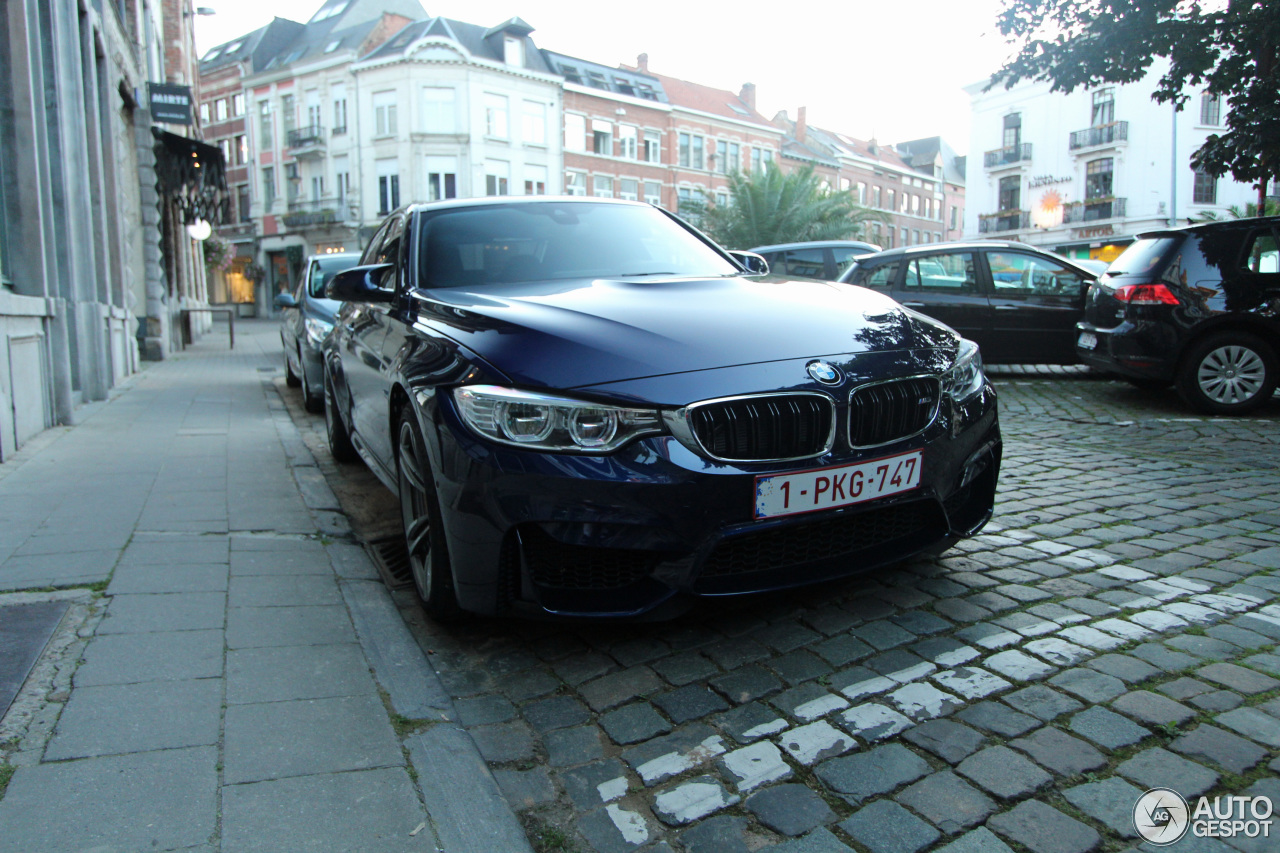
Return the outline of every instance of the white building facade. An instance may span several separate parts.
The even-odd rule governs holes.
[[[1058,251],[1066,256],[1111,261],[1139,233],[1209,215],[1226,217],[1228,208],[1256,200],[1256,189],[1226,177],[1216,179],[1192,169],[1191,157],[1212,133],[1224,131],[1227,103],[1198,91],[1188,91],[1189,99],[1182,112],[1150,99],[1163,70],[1156,65],[1143,80],[1132,84],[1106,84],[1065,94],[1051,92],[1048,82],[1023,82],[1007,90],[1001,84],[984,93],[985,81],[965,87],[971,98],[971,135],[967,170],[965,236],[1016,240]]]

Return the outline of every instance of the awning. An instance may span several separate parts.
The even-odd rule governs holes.
[[[215,226],[224,222],[227,204],[227,193],[224,158],[219,148],[191,138],[178,135],[152,127],[152,133],[157,141],[154,147],[159,191],[163,198],[177,202],[187,224],[202,218]]]

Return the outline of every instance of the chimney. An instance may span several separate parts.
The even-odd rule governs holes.
[[[805,142],[807,123],[806,117],[807,109],[804,105],[797,109],[797,117],[794,130],[794,135],[797,141],[801,143]]]
[[[747,104],[752,111],[756,111],[756,85],[753,83],[744,83],[739,94],[740,99]]]
[[[648,53],[640,53],[637,58],[637,70],[643,73],[649,73],[648,64]]]

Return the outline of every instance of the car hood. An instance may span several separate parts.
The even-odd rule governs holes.
[[[911,349],[954,349],[957,336],[950,329],[904,308],[879,293],[848,285],[805,280],[761,281],[737,277],[661,279],[649,278],[632,280],[577,280],[488,286],[483,292],[448,288],[416,292],[419,319],[461,343],[521,386],[569,389],[646,377],[798,359]]]

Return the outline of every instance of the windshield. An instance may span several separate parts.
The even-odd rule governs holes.
[[[325,287],[328,281],[335,274],[358,264],[361,256],[354,254],[336,254],[329,256],[323,256],[313,260],[308,285],[309,295],[314,298],[326,298]]]
[[[581,278],[638,278],[648,276],[706,277],[734,275],[741,271],[692,233],[661,212],[649,207],[581,202],[548,202],[454,209],[431,215],[425,224],[421,277],[426,287],[472,287],[486,284]]]
[[[1120,256],[1113,261],[1106,270],[1111,276],[1130,274],[1144,275],[1149,274],[1158,274],[1158,268],[1180,242],[1180,237],[1159,237],[1139,239],[1126,248]]]

